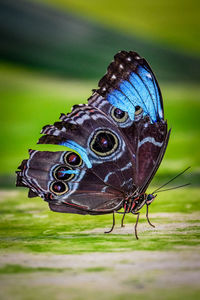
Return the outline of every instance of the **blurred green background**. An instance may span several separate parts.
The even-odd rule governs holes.
[[[91,89],[96,87],[98,81],[105,72],[108,65],[117,51],[122,50],[134,50],[138,52],[148,60],[156,74],[162,90],[164,100],[166,117],[172,130],[170,142],[162,167],[163,172],[171,176],[189,165],[193,166],[191,172],[196,185],[198,180],[200,161],[199,155],[200,135],[199,115],[200,107],[199,97],[200,61],[200,47],[198,35],[200,28],[198,17],[198,1],[145,1],[141,2],[124,0],[122,5],[120,1],[89,1],[53,1],[49,0],[39,1],[4,1],[0,2],[0,23],[1,39],[0,48],[1,58],[0,65],[1,117],[0,183],[2,187],[13,187],[15,179],[14,172],[20,161],[27,156],[27,148],[40,149],[58,149],[52,146],[44,147],[35,146],[42,126],[57,120],[61,112],[68,113],[74,103],[84,103],[91,94]]]
[[[112,1],[52,0],[24,1],[0,0],[0,98],[1,104],[0,131],[0,196],[2,197],[0,215],[1,240],[0,248],[2,253],[12,252],[13,256],[18,252],[22,252],[63,255],[68,254],[119,251],[170,251],[182,251],[187,247],[193,252],[199,244],[200,176],[200,85],[200,42],[199,1],[192,0],[188,1],[175,0],[167,1],[149,0],[137,1]],[[58,214],[48,211],[47,205],[39,198],[27,199],[27,190],[15,188],[15,171],[23,159],[28,157],[27,149],[52,150],[60,150],[65,148],[49,145],[36,145],[42,127],[58,120],[60,114],[69,112],[73,104],[86,103],[92,89],[97,87],[98,80],[102,77],[116,52],[121,50],[134,50],[147,59],[155,73],[159,82],[164,100],[165,116],[172,131],[168,147],[162,163],[149,189],[151,191],[190,165],[191,169],[170,186],[192,182],[190,187],[159,194],[152,206],[153,221],[164,226],[158,232],[146,231],[141,234],[141,240],[135,241],[128,233],[104,235],[103,228],[111,223],[111,215],[98,217]],[[8,266],[0,268],[0,274],[9,274],[47,271],[56,273],[57,269],[25,269],[21,266]],[[7,290],[5,295],[22,299],[28,299],[23,294],[24,288],[19,283],[18,298],[15,292],[19,277],[14,277],[12,288]],[[186,290],[190,299],[196,299],[195,289],[183,285],[177,293],[183,300]],[[139,299],[145,299],[150,296],[155,299],[148,289]],[[180,299],[174,296],[170,298],[165,292],[161,291],[163,299]],[[37,290],[38,297],[43,297],[43,286]],[[133,216],[127,216],[127,223],[133,224],[134,220]],[[49,291],[49,299],[57,299],[57,286],[54,297]],[[107,299],[124,299],[123,296],[116,298],[108,293]],[[101,294],[94,291],[95,299],[101,299]],[[184,229],[173,227],[174,220]],[[97,228],[101,228],[101,233],[91,233]],[[66,299],[63,287],[63,295],[60,299]],[[169,233],[167,227],[169,223],[171,229]],[[125,299],[133,299],[131,294]],[[177,220],[178,212],[182,217]],[[143,211],[142,224],[145,221]],[[119,227],[120,218],[116,220]],[[9,282],[7,276],[4,281]]]

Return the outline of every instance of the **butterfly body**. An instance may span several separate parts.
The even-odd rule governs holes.
[[[58,212],[95,215],[115,212],[124,209],[124,213],[138,214],[139,210],[146,204],[148,206],[156,196],[149,197],[145,192],[160,164],[166,149],[170,133],[167,128],[167,123],[164,119],[163,103],[161,93],[155,77],[147,62],[134,52],[121,51],[115,57],[113,62],[109,65],[106,75],[100,80],[98,89],[94,90],[93,94],[88,100],[88,104],[75,105],[69,114],[61,114],[60,121],[44,127],[42,131],[43,136],[39,139],[38,143],[51,144],[56,144],[68,147],[72,150],[56,152],[30,150],[30,158],[23,161],[17,173],[17,185],[29,187],[29,197],[39,196],[49,203],[50,209]]]

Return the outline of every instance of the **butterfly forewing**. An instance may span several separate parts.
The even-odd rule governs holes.
[[[50,143],[61,144],[71,148],[79,152],[79,153],[89,169],[107,185],[112,187],[125,193],[127,191],[131,189],[134,185],[133,181],[134,175],[135,158],[132,155],[131,150],[128,146],[128,141],[126,138],[114,123],[106,115],[96,108],[85,105],[85,106],[76,107],[72,112],[70,117],[70,114],[66,118],[62,117],[62,121],[59,125],[55,124],[48,129],[46,126],[43,132],[47,134],[41,138],[39,142],[42,143],[49,143],[49,133],[51,137]],[[74,126],[71,130],[68,124],[69,122],[73,122]],[[57,137],[61,138],[58,142]],[[52,140],[55,135],[56,139]]]

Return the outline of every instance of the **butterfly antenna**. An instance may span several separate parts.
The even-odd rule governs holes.
[[[192,167],[189,167],[187,168],[183,171],[174,177],[164,184],[155,190],[152,194],[153,194],[157,192],[163,187],[167,185],[178,177],[184,173],[190,168]]]
[[[167,190],[172,190],[184,187],[192,184],[190,183],[186,183],[188,184],[184,184],[179,186],[166,189],[157,191],[157,193],[160,192],[169,191]]]

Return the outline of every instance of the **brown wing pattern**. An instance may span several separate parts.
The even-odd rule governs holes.
[[[98,87],[88,100],[88,104],[75,105],[69,114],[61,114],[60,121],[44,127],[42,131],[43,135],[38,143],[63,145],[73,150],[56,152],[42,151],[30,151],[30,158],[23,161],[17,172],[17,185],[29,187],[29,197],[39,196],[49,203],[50,209],[60,212],[86,214],[95,214],[108,213],[121,208],[124,199],[137,189],[141,192],[145,191],[161,162],[169,139],[169,134],[164,116],[162,96],[156,79],[148,63],[135,52],[122,51],[114,56],[114,60],[108,67],[107,73],[99,82]]]
[[[17,172],[17,185],[28,187],[30,190],[30,196],[39,196],[49,203],[51,209],[65,212],[82,214],[89,213],[95,213],[95,211],[106,212],[119,206],[123,198],[121,193],[110,187],[105,185],[93,172],[86,168],[85,164],[79,156],[75,153],[70,151],[60,152],[38,151],[34,151],[30,150],[30,159],[23,161]],[[79,164],[74,164],[76,160]]]

